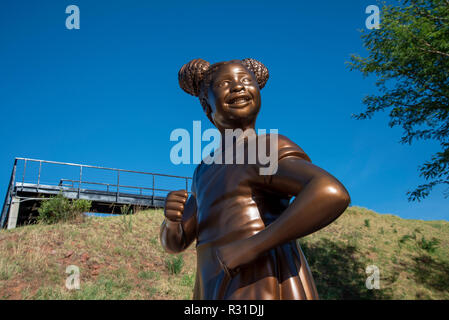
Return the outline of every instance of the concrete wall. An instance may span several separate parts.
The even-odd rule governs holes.
[[[7,229],[12,229],[16,227],[19,211],[20,203],[20,199],[13,197],[12,200],[10,208],[8,222]]]

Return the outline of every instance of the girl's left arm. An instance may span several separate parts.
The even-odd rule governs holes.
[[[286,210],[272,223],[252,237],[234,242],[218,249],[217,255],[224,268],[228,271],[250,262],[262,253],[287,242],[298,239],[325,227],[341,215],[350,203],[350,197],[344,186],[334,177],[324,170],[303,159],[294,156],[281,159],[278,164],[278,169],[275,175],[269,177],[269,185],[274,191],[296,197]]]

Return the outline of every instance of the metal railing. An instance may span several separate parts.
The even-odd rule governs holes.
[[[109,193],[111,188],[115,188],[116,200],[118,201],[120,197],[120,189],[126,189],[139,190],[138,194],[143,195],[144,190],[152,192],[149,196],[155,197],[155,192],[169,192],[174,189],[156,188],[156,177],[172,178],[177,181],[182,180],[185,182],[185,188],[189,193],[189,180],[193,179],[189,177],[148,172],[121,169],[71,163],[17,157],[15,158],[12,172],[0,218],[0,227],[4,226],[7,213],[9,208],[18,176],[21,181],[20,189],[23,191],[27,169],[27,165],[31,163],[39,163],[37,178],[34,184],[38,190],[41,185],[41,180],[43,169],[43,164],[61,165],[79,168],[79,177],[77,180],[73,179],[64,179],[58,178],[59,182],[50,185],[63,187],[65,183],[70,183],[70,186],[77,191],[77,198],[79,198],[84,185],[84,189],[88,189],[88,186],[96,185],[99,186],[105,186]],[[88,168],[114,172],[116,183],[108,183],[93,181],[83,181],[83,170]],[[129,173],[143,175],[152,177],[152,183],[150,187],[146,186],[124,185],[120,185],[120,174]],[[23,162],[21,175],[18,175],[17,169],[20,162]],[[49,185],[46,181],[45,185]]]
[[[155,188],[141,187],[133,186],[121,185],[119,186],[115,184],[103,183],[95,182],[83,181],[82,184],[93,185],[106,186],[106,192],[110,192],[110,189],[115,187],[115,188],[130,189],[135,189],[139,190],[139,195],[144,195],[142,190],[147,190],[152,191],[152,195],[154,196],[154,191],[169,192],[173,190],[171,189],[165,189]],[[73,189],[75,188],[75,185],[79,185],[81,182],[77,180],[65,179],[61,179],[59,185],[65,187],[69,187]]]

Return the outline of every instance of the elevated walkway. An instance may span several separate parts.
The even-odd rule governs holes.
[[[24,158],[16,158],[14,164],[8,188],[0,218],[0,227],[10,229],[23,224],[32,223],[36,216],[41,201],[61,193],[65,197],[71,199],[84,199],[92,202],[92,211],[103,213],[121,213],[121,207],[128,205],[135,209],[160,208],[164,206],[166,194],[172,190],[189,189],[191,182],[191,178],[171,175],[77,164]],[[155,187],[158,180],[158,188]]]

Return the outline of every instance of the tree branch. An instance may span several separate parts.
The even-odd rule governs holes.
[[[417,49],[421,49],[419,50],[430,53],[433,53],[445,56],[445,57],[449,57],[449,54],[444,52],[442,52],[438,50],[433,49],[431,45],[426,42],[426,41],[422,39],[425,45],[432,49],[429,50],[424,48],[417,47],[419,48]]]

